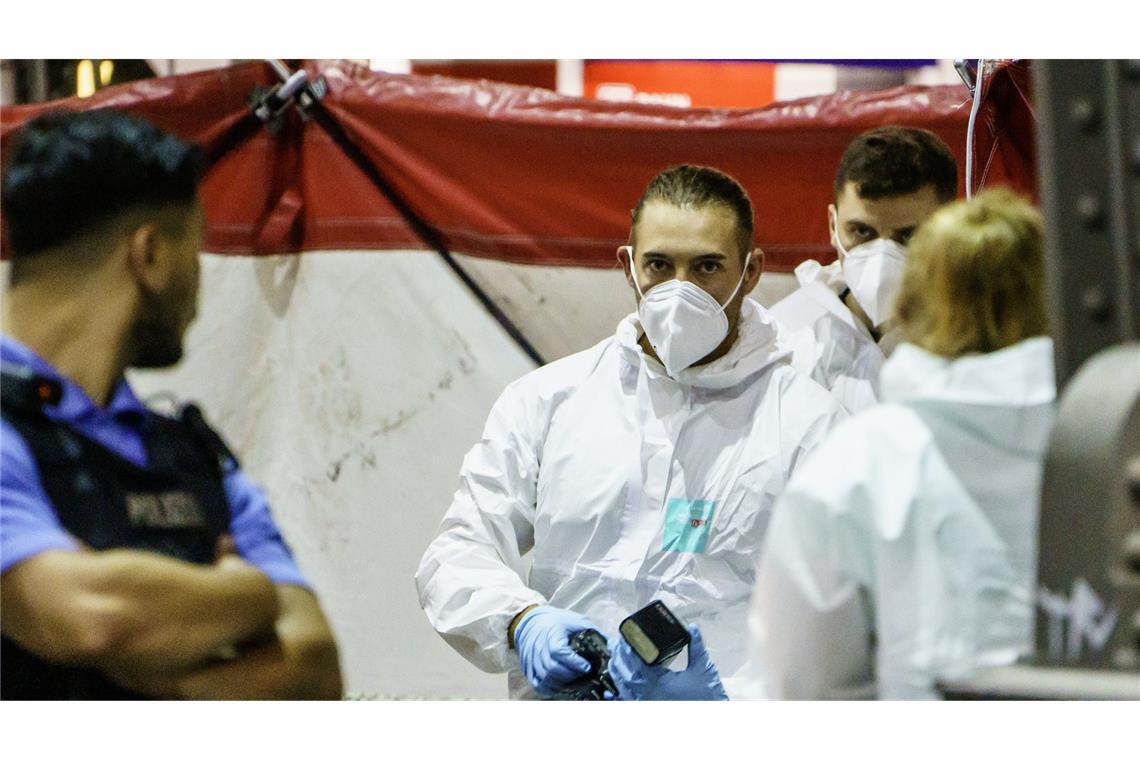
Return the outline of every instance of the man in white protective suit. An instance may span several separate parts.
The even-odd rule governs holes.
[[[509,385],[494,405],[481,438],[464,459],[458,489],[437,535],[425,552],[415,577],[420,601],[433,627],[468,660],[487,672],[506,672],[512,698],[553,697],[590,667],[567,643],[573,634],[593,627],[606,637],[614,654],[615,682],[621,699],[720,699],[733,694],[746,660],[748,607],[756,563],[771,508],[795,468],[845,414],[823,388],[793,368],[772,320],[748,295],[761,277],[763,252],[753,248],[753,211],[746,193],[734,179],[714,169],[683,164],[656,175],[633,211],[630,243],[617,251],[639,309],[619,323],[616,334],[593,347],[540,368]],[[686,669],[649,668],[617,648],[619,622],[654,600],[662,600],[693,633]],[[524,574],[523,554],[533,551],[530,574]]]
[[[1043,462],[1054,415],[1053,345],[1047,334],[1041,219],[1030,205],[1006,190],[989,190],[938,211],[914,236],[896,307],[904,341],[883,366],[883,403],[844,422],[793,478],[774,511],[758,573],[751,622],[754,649],[771,698],[937,698],[937,682],[970,677],[979,668],[1009,664],[1032,649],[1037,530]]]
[[[887,126],[866,131],[851,142],[840,160],[834,184],[834,203],[828,206],[829,231],[839,259],[826,267],[813,260],[805,261],[794,270],[800,288],[770,308],[771,315],[791,332],[794,366],[820,383],[852,414],[877,403],[879,376],[884,360],[898,340],[891,317],[905,259],[908,240],[918,226],[941,206],[953,200],[957,191],[957,164],[947,145],[933,133],[923,129]]]

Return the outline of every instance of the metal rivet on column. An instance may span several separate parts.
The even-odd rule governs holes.
[[[1086,288],[1081,295],[1081,304],[1088,315],[1096,322],[1106,322],[1111,315],[1111,308],[1107,297],[1103,289],[1097,285],[1093,285]]]
[[[1100,119],[1098,111],[1094,103],[1090,100],[1086,98],[1078,98],[1071,103],[1069,113],[1074,124],[1082,131],[1086,133],[1093,133],[1099,126]]]
[[[1076,208],[1077,214],[1083,224],[1087,227],[1091,229],[1099,227],[1103,219],[1103,213],[1100,201],[1094,196],[1090,194],[1084,194],[1078,198]]]

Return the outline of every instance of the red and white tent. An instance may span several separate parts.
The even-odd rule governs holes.
[[[328,131],[290,108],[273,134],[249,114],[250,93],[280,81],[268,65],[256,63],[111,87],[90,98],[0,109],[0,139],[5,153],[19,124],[48,108],[123,108],[202,146],[212,163],[201,190],[208,223],[199,318],[188,336],[186,360],[173,371],[134,376],[143,394],[164,391],[198,399],[269,494],[285,534],[320,596],[338,637],[350,695],[504,697],[506,684],[467,665],[432,632],[417,604],[411,575],[450,500],[461,458],[478,437],[490,405],[505,385],[536,365],[475,295],[479,289],[546,361],[586,347],[609,335],[634,301],[616,267],[615,248],[627,240],[629,213],[650,177],[668,165],[684,162],[713,165],[739,178],[753,199],[758,244],[765,250],[768,271],[754,296],[768,304],[791,287],[787,272],[806,257],[831,260],[825,213],[839,156],[851,137],[870,127],[894,123],[929,128],[948,141],[963,166],[971,100],[964,86],[904,87],[878,92],[844,92],[749,110],[704,109],[598,102],[492,82],[376,73],[343,61],[303,62],[310,79],[325,78],[324,112],[418,222],[411,224]],[[975,150],[978,184],[1006,184],[1035,195],[1032,131],[1025,66],[1007,64],[990,77],[979,114]]]

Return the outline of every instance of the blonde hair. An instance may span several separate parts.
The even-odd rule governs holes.
[[[958,201],[940,209],[917,230],[909,245],[906,268],[896,306],[896,314],[904,339],[933,353],[950,358],[973,352],[992,352],[1047,332],[1043,262],[1043,234],[1041,216],[1028,202],[1004,188],[984,191],[968,201]]]

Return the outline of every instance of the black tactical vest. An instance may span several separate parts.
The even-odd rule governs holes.
[[[207,426],[196,406],[185,405],[176,420],[149,411],[143,427],[149,466],[142,468],[44,415],[43,406],[59,402],[59,384],[24,371],[17,374],[5,366],[2,374],[3,418],[21,434],[35,458],[43,486],[64,529],[91,549],[131,548],[151,551],[197,564],[212,564],[219,535],[229,532],[230,512],[223,485],[224,471],[237,465],[219,436]],[[118,687],[96,670],[48,663],[3,635],[0,653],[0,699],[140,699],[145,697]]]

